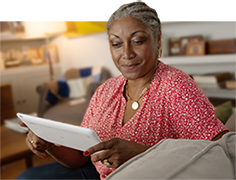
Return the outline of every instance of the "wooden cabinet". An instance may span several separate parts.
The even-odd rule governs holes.
[[[0,108],[1,116],[1,123],[2,125],[5,119],[9,119],[14,117],[16,116],[15,113],[13,102],[13,98],[11,85],[9,84],[1,84],[1,89],[0,91],[1,95],[0,99],[1,105],[1,110]]]
[[[50,81],[49,67],[47,63],[43,65],[35,66],[21,67],[8,69],[1,72],[1,82],[4,83],[10,84],[12,88],[13,99],[15,112],[29,113],[36,112],[37,112],[38,102],[38,95],[36,91],[36,87],[41,83],[45,82]],[[54,77],[58,77],[61,75],[61,71],[60,64],[56,62],[53,66],[54,73]]]

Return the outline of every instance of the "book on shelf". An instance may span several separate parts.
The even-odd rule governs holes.
[[[227,90],[228,89],[236,89],[236,80],[230,80],[225,82]]]
[[[19,121],[20,122],[22,121],[18,118],[12,118],[14,119],[9,119],[4,121],[4,123],[5,127],[6,127],[15,131],[22,133],[26,133],[30,130],[26,127],[23,127],[19,125]]]
[[[228,80],[231,80],[232,78],[232,76],[230,72],[223,72],[221,73],[206,74],[198,75],[191,75],[194,80],[198,83],[216,83],[214,84],[224,82]]]

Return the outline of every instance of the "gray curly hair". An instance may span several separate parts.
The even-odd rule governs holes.
[[[156,11],[148,6],[143,2],[135,2],[131,3],[122,5],[119,9],[112,14],[107,23],[107,33],[109,30],[110,26],[114,20],[124,17],[131,17],[129,16],[135,17],[139,20],[140,20],[152,31],[153,35],[154,38],[156,39],[158,33],[161,33],[161,23],[159,19]]]

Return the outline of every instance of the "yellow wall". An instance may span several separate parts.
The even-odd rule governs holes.
[[[104,32],[106,31],[106,24],[109,12],[109,0],[67,0],[67,22],[68,32],[65,34],[68,36],[72,36],[80,34],[82,35],[85,34]]]

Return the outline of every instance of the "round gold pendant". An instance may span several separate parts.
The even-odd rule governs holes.
[[[138,109],[139,105],[138,102],[133,102],[132,105],[132,109],[134,110]]]

